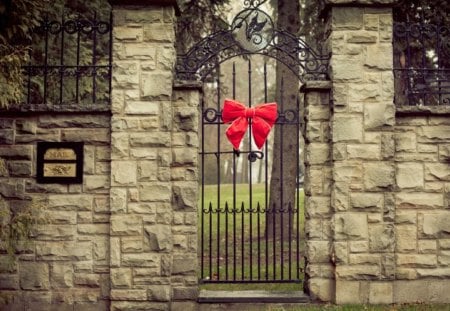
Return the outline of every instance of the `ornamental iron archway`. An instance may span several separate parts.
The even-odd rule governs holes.
[[[271,95],[269,76],[273,76],[268,72],[275,67],[268,65],[267,59],[272,59],[292,71],[298,79],[297,84],[309,80],[328,80],[328,56],[318,54],[301,39],[288,32],[275,29],[271,17],[259,8],[265,1],[244,1],[244,9],[236,15],[229,29],[212,34],[194,45],[187,54],[179,56],[176,68],[176,79],[186,81],[200,81],[204,83],[204,94],[213,89],[213,96],[204,95],[201,106],[201,143],[200,152],[201,190],[199,211],[199,254],[201,283],[284,283],[301,281],[300,202],[301,198],[302,174],[298,165],[295,171],[296,183],[296,195],[293,201],[282,203],[277,206],[269,206],[269,183],[271,166],[281,166],[280,188],[283,192],[283,166],[287,158],[300,163],[300,130],[303,123],[298,95],[289,106],[284,95],[285,89],[282,76],[277,95]],[[283,135],[295,135],[294,155],[289,158],[266,142],[262,148],[257,148],[252,137],[252,118],[248,117],[249,129],[239,148],[234,148],[226,142],[223,114],[223,101],[228,97],[244,103],[254,110],[254,103],[274,101],[278,102],[275,126],[279,128],[281,142],[283,146]],[[276,152],[281,153],[276,161],[271,159]],[[244,76],[237,78],[239,66]],[[268,227],[273,223],[273,229],[269,235]],[[281,229],[276,229],[275,220]],[[223,77],[228,72],[228,79]]]
[[[264,55],[278,60],[289,68],[299,68],[298,72],[294,71],[300,81],[313,80],[328,80],[328,69],[329,55],[322,55],[307,45],[305,41],[293,34],[283,30],[274,29],[274,24],[270,16],[259,8],[266,0],[246,0],[244,4],[245,9],[238,13],[231,24],[230,29],[217,32],[206,37],[196,44],[184,55],[178,56],[176,67],[176,79],[184,81],[190,81],[203,80],[220,63],[237,56],[256,54]]]

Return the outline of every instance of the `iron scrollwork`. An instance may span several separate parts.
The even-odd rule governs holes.
[[[251,162],[256,162],[258,158],[259,160],[263,159],[264,155],[263,152],[259,151],[253,151],[249,152],[248,156],[248,160]]]
[[[238,13],[233,20],[230,30],[223,30],[210,35],[199,42],[184,55],[179,56],[176,67],[176,77],[180,80],[204,80],[209,73],[219,64],[231,58],[242,55],[257,54],[264,55],[276,59],[293,71],[302,82],[309,80],[325,80],[329,78],[328,70],[329,56],[320,54],[307,45],[304,41],[295,35],[283,30],[274,29],[274,24],[269,15],[258,8],[267,1],[244,1],[245,9]]]
[[[232,23],[232,31],[235,41],[245,50],[251,52],[256,52],[265,48],[270,43],[273,38],[273,23],[270,17],[264,12],[256,8],[251,8],[240,12],[234,19]]]
[[[207,108],[203,113],[204,120],[209,123],[213,123],[217,122],[220,118],[221,117],[221,113],[215,109],[213,108]]]
[[[98,20],[78,19],[70,19],[65,21],[61,21],[50,20],[47,18],[42,20],[38,27],[36,28],[35,32],[39,34],[45,34],[47,31],[49,34],[56,35],[62,32],[69,34],[74,34],[78,32],[82,33],[87,35],[95,32],[102,35],[109,33],[111,29],[110,23],[103,21]]]
[[[276,123],[279,124],[294,124],[298,122],[298,115],[299,115],[298,111],[290,109],[286,109],[288,110],[278,112],[278,117]]]

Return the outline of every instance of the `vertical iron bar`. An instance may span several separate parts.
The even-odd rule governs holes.
[[[209,205],[209,246],[209,277],[212,281],[213,278],[212,271],[212,213],[213,209],[212,206],[212,202],[210,202]]]
[[[407,80],[407,84],[408,104],[411,105],[412,105],[414,96],[411,92],[412,87],[411,86],[410,75],[411,61],[411,57],[410,38],[410,27],[408,30],[408,27],[406,31],[407,49],[406,66]],[[408,21],[409,23],[409,19],[408,17]]]
[[[96,63],[96,58],[97,34],[97,12],[94,12],[94,18],[93,37],[93,45],[92,43],[93,48],[92,52],[93,54],[92,69],[93,87],[93,91],[92,98],[94,105],[96,101],[96,76],[97,72]]]
[[[437,56],[437,60],[438,64],[437,63],[438,89],[438,105],[441,105],[442,101],[442,87],[441,89],[442,84],[441,77],[440,78],[441,64],[440,45],[440,36],[441,22],[440,20],[436,26],[436,48],[435,46]]]
[[[252,274],[253,258],[252,252],[253,254],[252,236],[253,236],[252,233],[253,228],[252,219],[253,208],[250,206],[249,211],[248,209],[249,215],[249,237],[250,241],[249,250],[249,260],[250,280],[254,279],[253,278]]]
[[[237,253],[236,246],[236,227],[237,225],[236,220],[236,216],[237,210],[235,206],[233,208],[233,280],[236,281],[236,259],[237,261],[236,254]]]
[[[304,116],[300,116],[300,101],[297,95],[297,113],[296,132],[298,136],[296,142],[297,142],[296,147],[296,157],[297,169],[296,174],[298,181],[296,187],[296,204],[298,212],[300,209],[300,169],[299,165],[300,161],[300,147],[305,148],[304,145],[300,146],[300,135],[304,136],[303,135],[303,130],[301,133],[301,121]],[[292,250],[291,246],[292,242],[292,230],[291,226],[293,226],[292,213],[293,211],[291,203],[290,206],[290,215],[289,224],[290,228],[289,237],[289,278],[292,279],[291,271],[292,261],[291,263],[292,255]],[[299,270],[299,264],[297,260],[297,270]],[[303,177],[305,173],[303,170],[302,175],[303,173]],[[304,167],[304,165],[301,166]]]
[[[60,77],[59,100],[59,105],[61,106],[63,102],[63,89],[64,69],[64,40],[65,36],[64,21],[64,13],[62,16],[61,23],[62,27],[61,28],[61,38],[60,65]]]
[[[244,235],[244,202],[242,202],[241,207],[241,279],[243,280],[245,279],[244,270],[245,261],[244,254],[245,247],[244,246],[244,240],[245,242]]]
[[[269,277],[269,253],[268,232],[269,227],[267,213],[269,212],[268,203],[268,192],[269,194],[268,185],[269,181],[268,180],[268,145],[266,142],[265,147],[265,203],[264,207],[265,213],[265,264],[266,270],[265,277],[267,281]],[[264,66],[264,100],[267,104],[268,99],[267,76],[267,64],[265,61]]]
[[[284,220],[283,222],[284,214],[285,209],[284,209],[283,205],[280,210],[280,252],[281,252],[280,256],[280,260],[281,266],[280,265],[281,280],[283,280],[284,274],[284,230]]]
[[[298,134],[297,140],[297,144],[296,151],[297,155],[296,159],[297,165],[297,171],[296,173],[299,179],[300,176],[299,165],[300,161],[300,136],[304,134],[300,132],[301,128],[300,117],[300,103],[298,95],[297,97],[297,136]],[[298,213],[297,218],[298,219],[300,212],[300,189],[298,184],[296,190],[297,194],[296,195],[296,205]],[[297,271],[299,271],[299,267],[300,263],[298,251],[299,249],[299,228],[297,223],[297,237],[296,235],[297,241]],[[289,237],[290,237],[289,244],[290,249],[291,247],[291,243],[292,237],[290,232]],[[291,279],[291,260],[289,266],[290,271],[289,273]],[[293,225],[293,221],[290,218],[289,222],[290,226]],[[291,259],[291,249],[290,251],[290,261]],[[291,209],[291,218],[292,216],[292,207]],[[304,177],[305,172],[302,172]],[[301,147],[304,148],[304,145]],[[301,166],[304,167],[304,165]]]
[[[282,150],[283,150],[284,124],[284,120],[283,118],[283,122],[280,126],[280,179],[280,204],[281,210],[284,206],[284,194],[282,184],[283,179],[284,181],[284,175],[283,158],[283,154]],[[284,83],[284,77],[281,77],[280,96],[281,109],[281,113],[284,114]],[[281,231],[283,231],[283,228],[281,228]]]
[[[269,250],[268,233],[268,229],[269,227],[267,214],[271,212],[269,210],[266,206],[265,211],[265,230],[266,228],[265,235],[265,269],[266,267],[265,275],[265,279],[268,280],[269,278]]]
[[[274,203],[272,211],[273,215],[273,224],[272,222],[273,230],[273,279],[276,279],[276,220],[275,222],[276,214],[276,207]]]
[[[291,280],[292,279],[291,262],[292,247],[291,243],[292,239],[292,207],[291,203],[289,203],[288,210],[288,224],[289,222],[288,229],[289,243],[288,247],[289,249],[288,253],[289,255],[288,266],[289,272],[288,270],[289,276],[289,280]]]
[[[79,15],[76,22],[77,32],[77,42],[76,61],[76,99],[75,101],[78,105],[79,99],[79,87],[80,67],[80,49],[81,29],[81,22],[80,17]]]
[[[232,180],[233,186],[233,221],[233,280],[236,280],[236,154],[237,153],[233,152],[233,172],[232,176],[233,182]],[[236,95],[236,71],[235,62],[233,62],[232,73],[232,87],[233,99],[235,99]]]
[[[250,241],[249,246],[249,258],[250,276],[250,280],[252,280],[252,270],[251,268],[253,263],[252,248],[252,213],[253,209],[252,194],[252,163],[254,162],[249,161],[249,218],[249,230],[250,228],[249,237]],[[253,106],[252,105],[252,101],[251,82],[252,75],[251,58],[249,58],[248,63],[248,81],[249,87],[248,85],[249,91],[248,97],[249,107]],[[252,119],[249,119],[249,151],[251,156],[252,148],[252,134],[251,136],[252,128]]]
[[[261,280],[261,218],[261,207],[259,201],[258,202],[257,208],[258,234],[258,280]],[[267,187],[268,183],[267,182],[267,147],[268,143],[264,144],[264,153],[266,154],[266,158],[264,161],[264,177],[265,175],[264,182],[265,194],[264,194],[266,202],[265,201],[265,206],[267,206],[267,198],[268,194]],[[268,63],[264,62],[264,102],[267,103],[267,64]],[[259,169],[260,169],[259,176],[261,176],[261,166],[260,164]],[[266,227],[266,232],[267,230],[267,225]]]
[[[268,153],[268,143],[266,143],[265,146],[265,208],[267,211],[268,197],[268,192],[269,194],[268,187],[268,158],[269,160]],[[265,61],[264,66],[264,102],[267,103],[268,101],[268,94],[267,75],[267,64]],[[266,222],[266,226],[267,228],[267,224]]]
[[[201,233],[201,246],[200,244],[201,249],[200,254],[201,252],[201,280],[205,279],[204,278],[204,213],[205,211],[202,203],[201,208],[201,229],[200,227]]]
[[[261,210],[259,201],[258,200],[256,212],[257,212],[257,233],[258,237],[257,252],[258,256],[257,260],[258,268],[258,280],[261,280],[261,257],[260,240],[261,235],[260,224],[260,216]]]
[[[299,222],[300,213],[299,204],[297,204],[296,215],[296,250],[297,274],[296,272],[298,281],[300,278],[300,249],[299,245],[300,241],[300,220]]]
[[[216,158],[217,180],[217,207],[220,208],[220,204],[221,194],[220,192],[221,188],[221,170],[220,166],[221,138],[221,128],[220,123],[221,125],[221,121],[219,118],[217,121],[217,149]],[[217,75],[216,79],[217,85],[217,111],[221,113],[220,96],[220,65],[216,63]]]
[[[423,9],[420,13],[421,22],[420,37],[421,46],[422,54],[422,76],[423,82],[426,86],[426,77],[427,73],[426,68],[426,50],[424,35],[424,29],[422,28],[425,23],[424,18]],[[422,96],[422,103],[423,105],[427,105],[426,101],[426,97],[427,91],[425,90],[421,92],[420,92]]]
[[[204,279],[204,224],[204,220],[205,204],[204,200],[205,196],[205,182],[204,178],[205,166],[205,152],[204,147],[205,143],[205,139],[204,135],[205,131],[204,129],[205,125],[204,110],[205,112],[204,102],[204,98],[202,95],[201,106],[201,162],[201,207],[200,205],[201,211],[201,221],[202,225],[201,230],[201,278]]]
[[[228,271],[228,246],[229,248],[228,241],[228,224],[229,210],[228,201],[226,201],[225,206],[225,276],[227,281],[229,280]]]
[[[283,213],[285,201],[284,203],[284,194],[283,187],[282,183],[284,179],[284,161],[283,157],[284,153],[283,154],[284,143],[283,145],[284,137],[284,128],[286,120],[285,118],[284,103],[284,78],[282,75],[281,79],[280,92],[281,110],[284,115],[283,122],[280,126],[280,220],[281,224],[280,228],[281,238],[280,242],[281,246],[280,245],[281,254],[280,258],[281,262],[281,278],[283,278],[283,238],[283,234],[285,230],[283,223],[284,214]]]
[[[219,205],[216,210],[217,212],[217,252],[217,256],[216,261],[217,265],[216,269],[217,275],[217,280],[220,280],[220,219],[221,209]]]
[[[221,156],[220,151],[221,153],[221,131],[220,133],[221,125],[221,121],[219,118],[217,121],[217,149],[216,158],[217,180],[217,214],[218,212],[217,219],[217,280],[221,279],[220,278],[220,269],[219,271],[220,265],[220,217],[221,195],[221,168],[220,164]],[[220,96],[221,91],[220,86],[221,88],[220,81],[220,66],[217,62],[216,66],[217,72],[217,111],[220,112]]]
[[[233,62],[232,71],[232,94],[234,100],[236,96],[236,73],[235,62]]]

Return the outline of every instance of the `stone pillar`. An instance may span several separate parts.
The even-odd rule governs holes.
[[[302,90],[305,94],[305,111],[306,125],[305,148],[305,219],[306,245],[306,279],[305,288],[313,300],[331,301],[334,294],[334,268],[331,262],[330,250],[332,245],[332,232],[331,224],[332,214],[330,198],[332,173],[331,169],[330,118],[331,114],[330,107],[330,99],[331,81],[308,81],[302,86]]]
[[[330,33],[329,46],[332,53],[331,64],[331,72],[333,84],[332,150],[333,160],[333,179],[331,204],[334,211],[333,222],[333,242],[332,258],[335,264],[336,290],[335,303],[393,303],[392,290],[395,266],[394,250],[395,246],[394,223],[394,196],[395,180],[393,126],[395,122],[394,93],[392,49],[392,0],[328,0]]]
[[[197,250],[198,242],[197,210],[199,177],[198,167],[199,139],[198,134],[200,94],[201,84],[186,84],[176,81],[174,86],[173,99],[172,158],[171,169],[173,221],[172,226],[174,250],[171,271],[171,283],[173,291],[171,307],[173,311],[192,311],[197,310],[196,300],[198,292],[198,276],[197,271],[199,270]]]
[[[196,194],[197,183],[196,158],[197,150],[189,147],[196,146],[195,135],[197,124],[192,112],[191,102],[179,100],[172,102],[173,88],[173,70],[175,62],[175,20],[174,11],[175,1],[147,1],[113,0],[113,58],[111,182],[110,199],[111,219],[110,242],[111,310],[169,310],[172,300],[191,300],[196,298]]]

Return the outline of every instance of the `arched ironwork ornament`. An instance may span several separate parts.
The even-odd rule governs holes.
[[[329,55],[323,55],[315,51],[307,45],[305,41],[295,35],[284,30],[276,29],[272,20],[268,14],[260,9],[261,5],[268,0],[244,0],[244,9],[235,16],[229,30],[223,30],[212,34],[198,42],[184,55],[178,55],[176,69],[176,79],[181,80],[192,81],[203,80],[219,64],[231,58],[242,55],[259,54],[276,59],[288,67],[303,82],[307,80],[325,80],[329,78],[328,71]]]
[[[269,15],[263,11],[257,8],[250,8],[244,10],[237,14],[232,23],[231,28],[235,41],[245,50],[251,52],[256,52],[262,50],[267,47],[273,38],[274,25]]]

